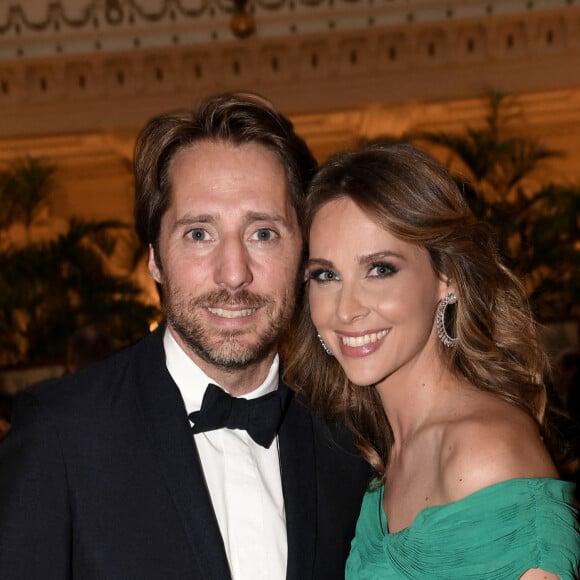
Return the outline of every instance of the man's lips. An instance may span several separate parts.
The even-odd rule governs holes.
[[[256,312],[257,308],[230,309],[221,308],[217,307],[207,307],[208,311],[212,314],[219,317],[232,319],[235,318],[241,318],[249,316]]]

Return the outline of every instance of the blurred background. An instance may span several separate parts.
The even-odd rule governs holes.
[[[131,168],[135,137],[148,118],[163,111],[193,107],[205,95],[228,90],[248,90],[260,93],[290,118],[320,160],[363,139],[386,137],[415,141],[433,153],[458,176],[475,211],[496,225],[505,259],[525,281],[534,310],[543,325],[547,344],[556,359],[578,351],[580,324],[580,0],[20,0],[0,0],[0,392],[11,394],[38,380],[67,372],[67,347],[75,330],[96,323],[114,338],[116,349],[135,341],[160,321],[157,296],[132,229],[133,186]]]

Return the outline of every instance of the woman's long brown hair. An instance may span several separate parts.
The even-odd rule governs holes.
[[[319,209],[334,199],[348,197],[378,224],[398,238],[426,249],[435,273],[451,277],[457,290],[458,302],[447,310],[451,334],[459,340],[451,349],[440,345],[442,355],[451,369],[479,389],[487,391],[523,409],[542,427],[546,408],[546,392],[544,381],[549,371],[548,358],[540,341],[536,324],[531,314],[523,285],[501,262],[492,230],[473,215],[461,192],[445,168],[419,148],[409,144],[376,142],[352,151],[338,154],[323,165],[311,185],[304,209],[304,232],[307,240],[312,222]],[[383,480],[392,440],[392,432],[374,387],[361,387],[351,383],[336,360],[323,352],[310,317],[306,287],[284,365],[286,380],[305,395],[312,406],[322,415],[343,418],[354,434],[359,451],[375,470],[379,480]]]

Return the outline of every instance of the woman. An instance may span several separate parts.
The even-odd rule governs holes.
[[[319,412],[344,417],[356,436],[359,449],[378,476],[364,499],[346,570],[346,580],[425,579],[574,579],[579,562],[580,536],[572,503],[573,484],[560,480],[543,439],[546,396],[543,380],[548,365],[519,281],[501,264],[490,229],[473,216],[458,188],[442,166],[411,144],[374,144],[335,156],[324,165],[313,181],[307,202],[305,225],[310,247],[306,273],[307,297],[286,365],[287,378],[304,391]]]

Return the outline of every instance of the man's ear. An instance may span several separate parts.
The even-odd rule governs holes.
[[[155,251],[152,245],[150,243],[149,247],[148,268],[152,276],[157,283],[161,285],[161,273],[156,261],[155,256]]]

